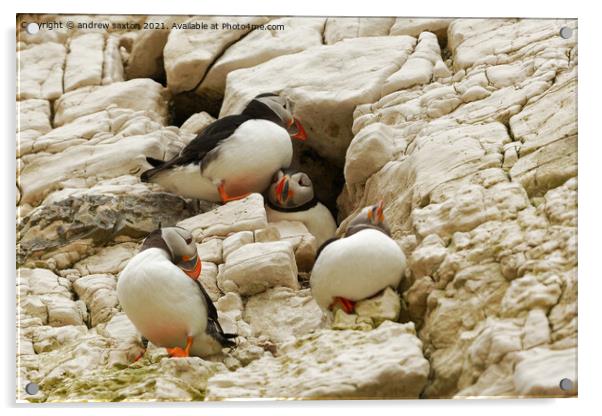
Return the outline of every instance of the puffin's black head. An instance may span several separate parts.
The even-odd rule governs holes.
[[[142,246],[141,251],[151,248],[158,248],[163,250],[168,253],[172,262],[186,273],[190,277],[196,280],[199,278],[201,270],[201,260],[198,256],[197,249],[192,234],[186,229],[179,227],[168,227],[164,228],[159,228],[151,232],[144,241]]]
[[[288,208],[294,208],[299,207],[313,200],[315,195],[312,181],[306,173],[298,171],[290,170],[283,171],[279,170],[274,176],[272,182],[268,190],[268,198],[271,204],[277,207]]]
[[[286,129],[291,137],[303,141],[307,139],[306,132],[298,119],[293,116],[294,112],[294,103],[287,98],[274,93],[262,93],[253,98],[242,113],[252,117],[266,119],[274,122],[280,125]]]
[[[366,207],[348,224],[345,234],[347,237],[361,230],[369,228],[378,230],[390,236],[390,230],[385,222],[384,211],[384,203],[381,199],[377,204]]]

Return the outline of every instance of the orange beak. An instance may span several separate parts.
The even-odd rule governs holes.
[[[288,200],[293,195],[293,191],[289,188],[289,177],[285,175],[280,180],[277,185],[276,190],[276,196],[278,203],[282,204]]]
[[[293,121],[297,130],[297,132],[293,135],[291,137],[299,140],[304,141],[307,139],[307,135],[302,125],[298,119],[294,118]]]
[[[194,264],[192,268],[193,269],[188,269],[181,267],[180,267],[188,276],[194,280],[198,280],[199,277],[201,273],[202,267],[202,263],[198,256],[194,256],[195,261]],[[184,261],[188,261],[192,260],[192,258],[184,257],[183,259]]]
[[[383,215],[384,207],[384,201],[382,200],[380,200],[377,207],[377,216],[378,220],[380,223],[384,222],[384,213]]]

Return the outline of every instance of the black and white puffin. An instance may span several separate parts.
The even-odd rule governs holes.
[[[179,227],[169,227],[156,229],[145,239],[139,253],[131,259],[119,276],[117,286],[117,295],[123,310],[144,338],[161,347],[166,347],[170,357],[207,356],[221,352],[221,348],[234,346],[236,334],[225,334],[218,321],[217,310],[199,280],[201,272],[201,260],[198,256],[196,246],[189,231]]]
[[[325,241],[334,236],[337,228],[336,223],[331,213],[316,197],[314,192],[313,183],[308,175],[304,172],[289,170],[279,170],[274,176],[273,181],[268,190],[266,201],[266,214],[269,222],[282,221],[299,221],[304,223],[310,233],[316,237],[317,245],[322,245]]]
[[[338,306],[348,313],[354,312],[355,302],[374,296],[389,286],[397,288],[403,276],[406,263],[405,255],[398,245],[390,236],[389,229],[385,223],[383,211],[383,201],[375,205],[364,208],[349,224],[343,238],[327,240],[318,251],[317,258],[311,273],[310,282],[313,297],[321,308],[326,311]]]
[[[271,93],[257,95],[240,114],[227,116],[217,120],[208,126],[175,157],[168,161],[146,158],[153,168],[142,173],[141,178],[143,182],[158,183],[168,190],[185,197],[196,198],[216,202],[226,202],[244,197],[250,193],[263,191],[268,187],[275,172],[290,165],[293,153],[291,138],[306,140],[307,134],[298,119],[294,118],[292,104],[287,98]]]

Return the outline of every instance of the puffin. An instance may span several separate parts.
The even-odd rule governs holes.
[[[390,231],[385,222],[383,211],[383,203],[381,200],[378,204],[366,207],[350,222],[342,238],[330,238],[319,248],[316,260],[311,273],[310,284],[313,297],[323,311],[331,311],[338,307],[348,313],[353,313],[357,301],[372,297],[389,286],[395,289],[399,286],[406,266],[406,258],[400,247],[390,236]]]
[[[267,191],[266,206],[267,217],[269,222],[282,221],[299,221],[304,223],[310,233],[315,236],[318,247],[335,235],[337,226],[332,214],[325,205],[319,202],[315,195],[312,181],[305,172],[290,170],[279,170],[274,176],[272,183]]]
[[[272,93],[263,93],[252,99],[240,114],[227,116],[217,120],[208,126],[173,158],[167,161],[147,157],[147,162],[154,167],[141,173],[141,181],[158,183],[171,192],[187,197],[222,203],[243,198],[254,192],[265,192],[275,172],[290,165],[293,154],[291,138],[303,141],[307,140],[307,135],[300,121],[293,116],[293,103],[285,97]]]
[[[143,337],[159,347],[166,347],[169,357],[207,356],[219,353],[223,348],[235,346],[236,334],[225,333],[219,324],[217,310],[199,280],[202,266],[192,235],[188,230],[178,227],[158,228],[150,233],[144,241],[139,253],[131,259],[118,277],[117,294],[122,309]]]

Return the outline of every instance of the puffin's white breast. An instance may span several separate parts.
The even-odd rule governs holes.
[[[273,122],[258,119],[246,121],[227,139],[220,144],[217,150],[217,157],[203,166],[203,175],[218,184],[224,179],[226,186],[226,192],[231,195],[249,192],[262,192],[269,186],[271,179],[275,172],[290,165],[293,153],[291,140],[287,131]]]
[[[268,222],[285,221],[299,221],[304,223],[310,233],[316,237],[318,247],[328,239],[334,237],[336,232],[336,223],[330,211],[323,204],[319,203],[313,207],[305,211],[289,212],[284,212],[278,211],[266,206],[266,211]]]
[[[196,283],[191,279],[168,259],[164,251],[156,248],[152,248],[143,251],[133,257],[121,273],[117,285],[117,294],[122,308],[139,332],[157,346],[168,347],[185,346],[187,336],[199,336],[204,334],[207,323],[207,312],[204,298]]]
[[[313,268],[310,280],[312,294],[320,307],[326,310],[330,305],[334,297],[342,297],[355,301],[365,299],[374,295],[388,286],[396,288],[399,284],[403,275],[406,261],[403,253],[397,243],[385,234],[377,230],[365,229],[350,236],[333,242],[324,248],[317,260]]]

